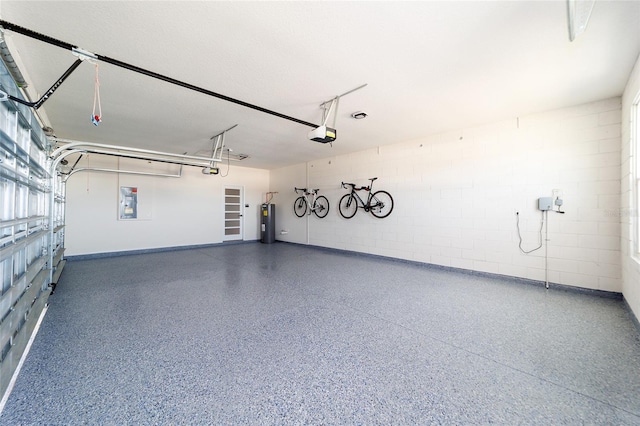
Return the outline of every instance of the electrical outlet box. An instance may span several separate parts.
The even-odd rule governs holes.
[[[554,201],[553,197],[542,197],[538,199],[538,209],[542,211],[547,211],[552,210],[554,205]]]

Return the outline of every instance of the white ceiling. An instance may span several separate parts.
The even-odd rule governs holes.
[[[367,87],[341,98],[337,119],[337,138],[332,147],[307,140],[308,127],[182,88],[104,63],[99,66],[103,122],[97,127],[91,124],[95,67],[84,62],[42,107],[58,137],[130,146],[180,153],[194,153],[211,148],[210,137],[238,123],[226,138],[226,146],[251,156],[243,165],[270,169],[452,130],[621,95],[640,50],[640,1],[596,1],[587,31],[569,43],[565,1],[330,2],[326,1],[268,2],[103,1],[99,2],[31,1],[1,1],[0,18],[96,53],[144,68],[224,95],[309,122],[321,123],[321,103],[365,83]],[[5,37],[26,74],[31,89],[44,93],[76,58],[70,52],[8,31]],[[370,115],[364,120],[354,120],[350,114],[361,109]]]

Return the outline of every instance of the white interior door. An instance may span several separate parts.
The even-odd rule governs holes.
[[[223,241],[242,240],[243,238],[243,211],[242,207],[243,203],[243,188],[239,186],[226,186],[224,190],[225,191],[224,200],[224,236]]]

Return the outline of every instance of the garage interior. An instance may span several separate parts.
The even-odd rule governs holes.
[[[429,2],[30,2],[0,1],[0,189],[0,350],[0,420],[11,424],[430,423],[560,423],[637,424],[640,418],[640,262],[638,208],[640,185],[640,3],[619,1]],[[345,218],[345,182],[354,183],[361,197],[382,189],[393,196],[393,211],[381,219],[367,205]],[[316,189],[330,204],[327,216],[295,213],[296,188]]]

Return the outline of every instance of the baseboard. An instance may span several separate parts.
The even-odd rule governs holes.
[[[198,249],[232,245],[236,244],[255,243],[260,240],[241,240],[239,241],[229,241],[218,243],[205,244],[181,246],[175,246],[155,248],[132,250],[109,252],[74,255],[65,256],[66,261],[83,260],[87,260],[105,258],[125,256],[155,253],[175,251]]]
[[[524,284],[538,286],[545,290],[546,283],[542,281],[506,275],[441,265],[434,264],[379,255],[340,249],[289,242],[282,242],[284,243],[316,248],[316,249],[350,255],[380,259],[422,267],[435,270],[448,271],[500,280],[507,280],[511,282],[516,282]],[[549,289],[574,293],[586,294],[598,297],[619,300],[623,299],[622,293],[573,286],[549,282]]]

